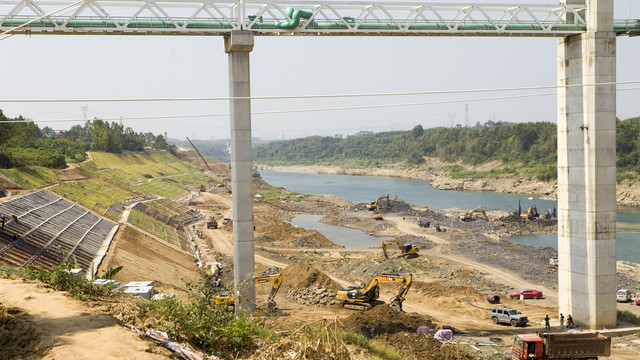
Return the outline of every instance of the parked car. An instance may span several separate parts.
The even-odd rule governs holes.
[[[517,310],[510,308],[500,307],[491,309],[491,319],[494,324],[504,323],[509,324],[512,326],[525,326],[528,321],[527,316],[523,315]]]
[[[616,293],[616,301],[619,302],[628,302],[632,300],[632,295],[631,290],[627,289],[619,289]]]
[[[635,303],[638,307],[639,305],[640,307],[640,295],[636,298]]]
[[[513,299],[518,299],[522,296],[526,299],[536,299],[544,297],[542,291],[531,289],[527,289],[520,292],[510,294],[510,298]]]

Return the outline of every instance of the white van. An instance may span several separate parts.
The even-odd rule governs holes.
[[[632,297],[632,295],[631,290],[627,289],[621,289],[616,292],[616,301],[619,302],[627,302],[631,301]]]

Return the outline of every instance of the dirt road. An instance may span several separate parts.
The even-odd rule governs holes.
[[[69,297],[63,293],[54,291],[32,283],[19,280],[0,279],[0,298],[4,307],[14,307],[27,309],[35,328],[41,330],[41,342],[44,347],[53,347],[42,357],[38,356],[32,358],[47,359],[95,359],[98,354],[100,359],[165,359],[171,355],[170,351],[156,345],[152,342],[141,339],[136,333],[119,324],[118,320],[112,316],[103,314],[93,314],[86,305]],[[3,348],[0,358],[6,355],[9,349]],[[20,342],[16,339],[15,345],[18,346]]]

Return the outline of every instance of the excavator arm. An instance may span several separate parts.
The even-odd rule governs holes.
[[[402,286],[396,296],[390,300],[389,307],[398,309],[402,312],[402,304],[412,284],[412,274],[404,274],[402,278]],[[397,276],[402,276],[401,274]]]
[[[401,248],[402,248],[402,243],[399,241],[382,241],[381,244],[385,258],[389,258],[387,250],[387,246],[390,245],[395,245]]]
[[[486,212],[482,206],[479,206],[479,207],[473,210],[472,209],[469,213],[460,216],[460,220],[465,221],[470,221],[474,219],[473,216],[474,214],[478,213],[482,213],[482,215],[486,218],[484,219],[488,219]]]
[[[274,310],[276,303],[274,299],[281,285],[284,277],[280,274],[271,275],[259,277],[255,278],[255,285],[271,282],[273,282],[273,286],[269,295],[267,304],[269,310]]]
[[[273,274],[275,275],[270,275],[258,277],[255,278],[254,281],[256,285],[268,283],[273,282],[273,285],[267,301],[267,306],[269,310],[273,310],[276,306],[274,299],[278,291],[282,284],[283,278],[282,274]],[[227,304],[231,307],[235,307],[235,299],[232,294],[223,293],[215,298],[216,305],[220,305]]]

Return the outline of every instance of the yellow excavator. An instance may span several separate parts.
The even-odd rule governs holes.
[[[384,255],[386,259],[390,259],[387,250],[387,246],[392,245],[398,246],[400,253],[391,257],[400,257],[413,258],[418,256],[419,248],[410,244],[404,245],[401,241],[397,240],[390,241],[382,241],[381,244]]]
[[[519,215],[523,218],[531,220],[537,217],[539,217],[539,213],[538,213],[536,205],[532,205],[527,211],[525,214],[523,214]]]
[[[337,295],[337,299],[343,301],[343,307],[352,309],[365,311],[371,309],[376,304],[379,297],[379,284],[383,282],[402,282],[402,285],[397,294],[390,301],[388,306],[402,311],[402,304],[409,289],[412,283],[412,274],[383,274],[374,276],[364,288],[359,286],[349,286],[338,291]]]
[[[366,205],[366,208],[371,211],[374,211],[373,219],[376,220],[383,220],[379,205],[378,206],[379,201],[386,198],[387,202],[386,204],[388,207],[389,203],[389,194],[387,194],[387,195],[379,197],[375,202]]]
[[[378,202],[381,200],[386,198],[387,202],[387,206],[389,203],[389,194],[382,196],[377,199],[376,200],[376,201],[366,205],[367,210],[372,211],[376,210],[378,207]]]
[[[276,307],[276,303],[274,299],[281,285],[282,285],[283,277],[281,274],[273,274],[275,275],[270,275],[258,277],[254,279],[256,285],[268,283],[273,282],[272,288],[268,298],[267,304],[268,310],[272,310]],[[216,297],[216,305],[222,305],[227,304],[231,310],[235,307],[235,300],[232,294],[226,293],[222,293]]]
[[[466,214],[459,217],[461,221],[470,221],[475,220],[474,215],[478,213],[480,213],[486,218],[484,219],[488,219],[486,212],[482,206],[479,206],[479,207],[473,210]]]

